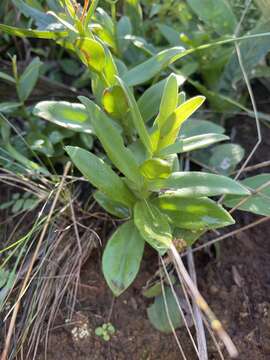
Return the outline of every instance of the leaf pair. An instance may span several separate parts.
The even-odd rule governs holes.
[[[204,101],[204,97],[198,96],[179,104],[178,83],[177,77],[172,73],[167,79],[163,89],[163,92],[160,104],[159,111],[154,123],[151,135],[152,146],[155,152],[160,155],[160,151],[174,144],[179,132],[181,126],[201,105]]]

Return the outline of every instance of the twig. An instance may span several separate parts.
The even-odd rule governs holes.
[[[245,168],[244,170],[243,168],[243,172],[247,172],[259,169],[260,168],[270,166],[270,160],[268,160],[257,164],[246,167]],[[236,170],[231,173],[231,175],[237,174],[238,170]]]
[[[241,232],[249,229],[270,220],[270,216],[266,217],[264,217],[257,220],[239,229],[237,229],[214,239],[209,241],[206,243],[198,246],[192,249],[192,251],[193,253],[203,249],[204,248],[212,245],[225,239],[233,236]],[[184,253],[180,255],[183,256],[187,254],[188,253]]]
[[[74,293],[73,300],[71,308],[70,317],[71,318],[73,313],[74,313],[75,304],[77,296],[79,280],[80,276],[80,272],[82,265],[82,250],[81,241],[79,233],[73,204],[71,197],[70,200],[70,207],[72,218],[75,235],[77,243],[79,260],[78,261],[78,269],[76,273],[76,280],[74,288]]]
[[[18,299],[13,311],[6,339],[4,349],[1,356],[1,360],[7,360],[8,354],[9,349],[13,331],[20,306],[21,302],[22,294],[24,294],[29,279],[41,246],[45,236],[53,214],[55,208],[62,190],[65,180],[65,176],[68,172],[72,163],[68,162],[64,170],[64,176],[62,179],[58,188],[49,213],[44,226],[41,233],[40,237],[33,255],[26,275],[23,282],[18,298]]]

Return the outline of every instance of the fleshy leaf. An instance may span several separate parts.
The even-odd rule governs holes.
[[[251,177],[240,182],[249,188],[254,189],[255,193],[248,197],[238,196],[226,196],[224,200],[224,204],[229,207],[233,208],[239,204],[237,208],[244,211],[248,211],[259,215],[270,216],[270,174],[262,174]],[[262,189],[257,193],[255,191],[260,188]]]
[[[165,148],[160,150],[158,153],[159,156],[166,156],[175,153],[182,153],[200,149],[211,145],[221,141],[229,140],[229,137],[225,135],[221,134],[217,134],[213,133],[214,134],[206,134],[198,135],[180,140],[175,142],[175,143]]]
[[[201,106],[205,99],[203,96],[196,96],[186,101],[178,107],[166,121],[164,125],[161,130],[160,140],[159,142],[158,149],[161,149],[170,145],[174,143],[178,135],[181,126],[185,120],[186,120]]]
[[[25,38],[33,38],[48,39],[59,40],[68,36],[69,32],[65,30],[58,31],[54,30],[48,31],[19,28],[6,25],[2,24],[0,24],[0,30],[1,30],[10,35]]]
[[[154,191],[158,191],[162,190],[169,189],[177,190],[177,195],[185,197],[195,197],[212,196],[224,194],[249,195],[249,190],[238,182],[227,177],[221,175],[217,175],[209,173],[199,172],[175,172],[170,176],[166,179],[153,180],[149,181],[148,185],[150,190]]]
[[[178,104],[178,85],[176,76],[172,73],[167,79],[165,84],[159,110],[159,113],[155,121],[155,123],[160,129],[162,127],[167,119],[175,110]]]
[[[188,4],[201,20],[206,24],[214,29],[218,33],[221,35],[229,34],[233,34],[237,25],[237,20],[230,6],[229,1],[225,0],[203,0],[205,1],[197,0],[187,0]]]
[[[130,286],[138,273],[144,249],[144,240],[135,226],[132,220],[122,225],[117,229],[109,240],[104,251],[102,259],[102,267],[105,279],[115,296],[118,296],[122,293]]]
[[[124,74],[123,81],[129,86],[133,86],[141,84],[146,82],[151,79],[162,71],[166,67],[174,62],[180,58],[185,49],[182,47],[174,47],[162,51],[154,56],[148,60],[136,66]]]
[[[140,167],[140,170],[143,176],[147,178],[147,179],[166,178],[170,175],[171,171],[171,166],[170,162],[157,158],[147,159]]]
[[[213,200],[206,198],[184,198],[173,194],[161,196],[154,201],[155,205],[164,213],[168,216],[169,221],[176,227],[193,230],[203,230],[219,228],[234,224],[234,221],[230,214]]]
[[[135,224],[143,238],[155,249],[160,253],[163,254],[166,252],[170,245],[172,240],[172,236],[170,227],[168,222],[165,216],[161,213],[157,207],[146,200],[135,203],[134,212],[134,220]]]
[[[90,182],[93,185],[103,192],[113,200],[121,203],[131,208],[134,203],[134,197],[123,181],[103,160],[91,153],[85,150],[78,147],[68,146],[65,149],[75,165]]]
[[[35,58],[27,67],[19,78],[17,86],[18,94],[21,101],[23,102],[28,98],[36,84],[38,79],[39,75],[40,68],[42,64],[39,58]]]
[[[102,144],[108,156],[116,167],[129,179],[141,187],[143,179],[139,172],[139,168],[136,162],[136,160],[131,151],[126,147],[124,145],[123,139],[119,130],[113,125],[113,121],[107,117],[97,105],[86,97],[79,97],[80,101],[85,105],[90,117],[95,133]]]
[[[33,110],[33,114],[51,122],[65,128],[70,129],[74,131],[92,134],[93,132],[92,126],[87,112],[84,105],[77,103],[72,103],[64,101],[43,101],[36,104]]]
[[[168,319],[168,314],[169,313],[170,320],[174,329],[179,328],[183,323],[180,311],[175,298],[170,287],[166,287],[164,293],[164,297],[163,294],[156,297],[154,303],[148,307],[147,312],[148,317],[153,326],[158,330],[162,332],[168,333],[172,332],[172,328]],[[166,309],[168,309],[168,313],[167,312]],[[165,295],[165,300],[164,298]]]
[[[116,119],[120,119],[124,117],[127,113],[129,109],[128,107],[128,103],[125,95],[121,87],[119,86],[113,86],[113,87],[105,89],[102,100],[103,107],[108,114],[110,116]]]
[[[103,208],[109,213],[120,218],[128,218],[130,215],[129,209],[125,207],[119,202],[113,200],[108,196],[100,191],[97,191],[94,193],[94,197],[98,204]]]
[[[130,111],[134,126],[136,129],[142,142],[150,154],[152,154],[153,147],[152,144],[151,140],[141,115],[137,104],[133,94],[132,93],[123,81],[119,78],[117,78],[117,80],[124,92],[126,96],[127,101],[129,105]]]
[[[79,52],[79,55],[86,66],[90,67],[93,70],[99,73],[104,69],[106,61],[106,58],[105,51],[102,45],[98,42],[97,41],[90,38],[78,38],[75,45]]]

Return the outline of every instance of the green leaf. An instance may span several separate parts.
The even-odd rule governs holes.
[[[114,24],[112,20],[108,14],[101,8],[97,8],[96,16],[96,20],[98,24],[90,24],[93,26],[92,31],[96,34],[99,39],[113,49],[114,52],[117,52],[115,28],[114,29]]]
[[[2,146],[5,150],[4,154],[6,159],[6,153],[18,163],[22,165],[24,165],[19,167],[21,172],[22,169],[27,171],[28,172],[46,174],[44,175],[49,175],[49,173],[47,169],[41,166],[33,161],[30,160],[26,157],[19,151],[13,146],[11,145],[10,140],[10,135],[11,131],[8,120],[0,111],[0,133],[2,137]]]
[[[129,207],[133,206],[135,200],[133,195],[127,187],[123,181],[104,161],[93,154],[85,150],[78,147],[68,146],[65,149],[75,165],[90,183],[106,194],[109,197],[113,200],[121,203]]]
[[[133,28],[136,34],[141,33],[142,27],[142,11],[139,0],[127,0],[123,2],[124,6],[124,14],[126,15],[130,18],[132,25]]]
[[[145,148],[139,139],[137,139],[137,140],[128,145],[128,147],[132,152],[135,158],[136,158],[136,162],[140,165],[141,164],[148,158]]]
[[[115,296],[118,296],[126,290],[132,283],[138,273],[144,250],[144,240],[139,233],[132,220],[122,225],[117,229],[109,240],[104,251],[102,259],[102,268],[107,283]]]
[[[0,271],[0,288],[3,288],[7,282],[9,277],[10,273],[9,271],[4,269],[5,268],[1,268]]]
[[[16,84],[16,83],[15,79],[11,76],[3,72],[0,72],[0,79],[7,81],[11,83]]]
[[[213,134],[208,134],[198,135],[190,137],[180,140],[173,144],[159,151],[158,156],[165,156],[176,153],[181,153],[188,152],[209,146],[218,142],[222,141],[229,140],[229,137],[225,135],[212,133]]]
[[[205,97],[201,96],[196,96],[186,101],[177,108],[173,113],[166,121],[161,131],[160,139],[158,147],[159,150],[169,145],[174,143],[178,135],[181,126],[185,120],[186,120],[201,106],[205,99]]]
[[[171,224],[176,227],[192,230],[205,230],[218,228],[227,226],[235,223],[230,214],[213,200],[206,198],[185,198],[175,195],[173,194],[161,196],[154,201],[155,205],[164,213],[166,214]]]
[[[164,80],[160,81],[157,83],[147,88],[143,93],[139,99],[137,103],[140,112],[145,122],[147,122],[152,118],[158,113],[160,104],[162,97],[163,92],[166,82],[165,78]]]
[[[31,29],[26,29],[14,27],[2,24],[0,24],[0,30],[1,30],[10,35],[25,38],[33,38],[48,39],[59,40],[68,36],[69,32],[65,30],[63,31],[58,31],[54,30],[48,31],[35,30]]]
[[[93,129],[87,112],[84,105],[76,103],[72,103],[64,101],[43,101],[36,104],[33,110],[33,114],[51,122],[60,126],[77,132],[81,132],[91,134],[93,133]]]
[[[96,99],[96,102],[101,106],[103,93],[106,88],[116,85],[116,81],[115,76],[118,75],[118,71],[115,60],[114,59],[110,51],[106,48],[105,47],[106,60],[104,68],[101,76],[95,73],[91,74],[92,82],[92,91]]]
[[[166,121],[172,114],[175,110],[178,104],[178,85],[176,76],[172,73],[167,79],[165,85],[162,96],[160,104],[158,116],[155,120],[152,130],[152,132],[150,136],[154,152],[157,149],[160,137],[160,131],[162,127]]]
[[[162,293],[162,289],[161,284],[159,281],[158,283],[156,283],[149,288],[147,288],[147,289],[143,291],[143,296],[147,298],[153,298],[161,294]]]
[[[150,137],[148,133],[145,125],[141,115],[137,104],[133,94],[132,93],[123,81],[118,77],[117,76],[117,80],[124,92],[126,96],[129,105],[130,111],[134,125],[137,131],[142,142],[146,148],[149,153],[152,154],[153,147],[151,141]]]
[[[12,0],[12,1],[15,5],[26,17],[30,17],[35,20],[36,26],[40,29],[47,29],[51,26],[49,25],[55,24],[55,18],[50,15],[40,11],[21,0]]]
[[[27,142],[29,145],[31,150],[41,153],[47,156],[48,157],[50,157],[54,155],[54,148],[52,144],[46,135],[37,131],[33,132],[29,132],[27,136]]]
[[[146,89],[139,99],[138,102],[138,106],[142,116],[145,122],[147,122],[157,114],[158,114],[159,108],[161,101],[164,89],[166,83],[166,79],[164,79]],[[173,74],[175,75],[177,79],[178,87],[182,85],[186,81],[185,77],[179,75]]]
[[[84,38],[80,38],[76,39],[75,45],[79,55],[84,64],[89,67],[93,70],[99,73],[104,69],[106,62],[106,58],[105,51],[102,45],[98,42],[97,41],[90,38],[82,37]]]
[[[160,32],[168,42],[171,46],[177,46],[181,43],[180,38],[180,32],[169,26],[165,24],[157,24],[157,28],[158,28]]]
[[[236,144],[224,144],[216,146],[211,150],[212,154],[207,165],[214,169],[218,172],[225,175],[230,173],[236,168],[237,164],[243,160],[245,153],[244,149],[240,145]]]
[[[229,140],[229,137],[225,135],[221,134],[210,133],[208,134],[199,135],[189,138],[183,139],[183,147],[181,152],[187,152],[195,150],[206,147],[221,141]]]
[[[158,191],[162,189],[170,189],[177,190],[177,195],[185,197],[193,197],[214,196],[222,194],[249,195],[248,189],[236,181],[224,176],[201,172],[175,172],[170,176],[166,179],[151,180],[148,184],[150,190],[154,191]]]
[[[173,293],[170,287],[165,287],[164,296],[162,294],[156,297],[155,301],[152,305],[148,307],[147,312],[148,317],[153,326],[159,331],[167,333],[173,332],[168,318],[168,313],[171,322],[174,329],[181,327],[183,322],[179,308]],[[164,298],[165,295],[165,300]]]
[[[15,110],[19,108],[22,104],[17,102],[3,102],[5,103],[0,103],[0,112],[5,113],[11,113]]]
[[[171,171],[171,166],[170,162],[157,158],[147,159],[140,167],[140,170],[143,176],[148,179],[166,178],[170,175]]]
[[[245,66],[245,70],[248,76],[250,76],[256,66],[260,63],[270,50],[270,46],[269,37],[262,37],[257,38],[254,42],[254,39],[249,39],[242,41],[239,46],[241,53],[242,60]],[[230,93],[234,94],[237,82],[243,78],[243,74],[240,67],[237,53],[234,50],[234,52],[229,60],[226,65],[223,73],[220,78],[219,86],[218,90],[223,93],[231,94]],[[259,22],[256,26],[248,35],[256,34],[265,33],[269,32],[270,26],[270,22],[269,20],[265,22]]]
[[[94,197],[98,204],[103,208],[109,213],[120,218],[125,218],[123,219],[130,217],[130,213],[128,208],[124,207],[120,202],[112,200],[112,199],[105,194],[100,191],[96,191],[94,194]]]
[[[181,137],[187,138],[199,135],[209,134],[210,133],[222,134],[226,131],[225,130],[222,126],[218,125],[215,123],[210,121],[191,118],[185,122],[181,128]]]
[[[124,74],[123,81],[129,86],[133,86],[145,83],[160,73],[163,69],[171,64],[180,58],[182,54],[185,49],[181,47],[174,47],[162,51],[154,56],[148,60],[136,66]]]
[[[155,124],[160,128],[163,126],[167,119],[175,110],[178,104],[178,85],[176,76],[172,73],[167,79],[165,84],[161,101],[159,111],[159,113],[155,121]]]
[[[187,0],[188,5],[189,5],[199,18],[209,26],[213,28],[215,31],[221,35],[228,34],[234,34],[237,24],[237,20],[232,10],[228,1],[226,0]]]
[[[42,174],[49,175],[50,174],[48,170],[44,167],[41,166],[33,161],[30,160],[19,152],[16,148],[11,145],[8,140],[4,139],[6,140],[5,149],[7,151],[8,155],[12,157],[15,161],[22,165],[26,168],[25,170],[36,173],[40,173]],[[19,169],[22,169],[21,165]]]
[[[115,85],[116,85],[116,76],[118,75],[118,71],[116,63],[116,58],[115,60],[111,52],[106,48],[105,49],[106,59],[105,66],[103,72],[103,74],[106,80],[106,87],[111,87]],[[100,82],[100,77],[99,80]]]
[[[237,208],[244,211],[248,211],[259,215],[270,216],[270,174],[262,174],[252,177],[248,178],[240,182],[245,186],[255,191],[255,193],[248,197],[236,196],[226,196],[224,200],[224,204],[229,207],[233,208],[238,205],[243,200],[248,199],[237,207]],[[260,188],[263,188],[257,194],[256,190]]]
[[[136,203],[134,209],[134,220],[135,224],[143,238],[155,249],[160,253],[163,254],[166,252],[170,245],[172,240],[172,236],[170,227],[168,222],[166,218],[159,210],[156,206],[145,200]]]
[[[17,89],[20,100],[23,102],[29,97],[35,86],[39,77],[39,73],[42,63],[39,58],[35,58],[27,67],[23,73],[19,78]]]
[[[113,125],[113,121],[107,117],[97,105],[90,100],[84,97],[79,97],[80,101],[84,104],[89,114],[96,135],[100,141],[106,152],[108,156],[116,167],[120,171],[129,179],[134,182],[139,186],[142,186],[143,179],[139,172],[139,168],[136,162],[135,158],[130,150],[124,146],[123,139],[118,129]]]
[[[122,53],[126,51],[128,47],[129,43],[129,41],[125,39],[126,34],[127,35],[131,35],[132,33],[132,25],[129,18],[126,16],[122,16],[120,20],[118,21],[117,26],[117,36],[119,47],[120,48]]]
[[[116,119],[123,119],[127,113],[129,109],[127,100],[125,94],[123,90],[120,86],[113,86],[113,87],[105,89],[104,93],[103,94],[102,101],[103,107],[108,114],[110,116]]]

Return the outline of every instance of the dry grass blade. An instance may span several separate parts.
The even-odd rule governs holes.
[[[65,177],[70,169],[71,163],[69,162],[66,166],[64,172],[64,176],[61,181],[58,188],[53,202],[48,216],[42,231],[34,253],[31,260],[28,270],[23,282],[16,304],[13,311],[9,327],[3,351],[1,356],[1,360],[7,360],[11,340],[14,327],[15,327],[16,320],[19,310],[21,301],[21,297],[24,293],[31,275],[32,270],[38,254],[49,225],[55,208],[65,182]]]
[[[195,342],[188,325],[186,318],[179,302],[179,300],[174,288],[171,280],[167,269],[164,261],[161,256],[160,259],[160,260],[162,264],[167,280],[170,286],[171,290],[176,302],[178,308],[189,336],[191,340],[193,347],[199,359],[200,359],[199,354],[199,352]],[[191,311],[192,313],[192,308]]]
[[[166,313],[168,320],[169,323],[173,334],[179,349],[184,360],[188,360],[186,357],[182,346],[175,331],[171,318],[169,311],[168,305],[167,302],[166,295],[164,287],[164,284],[162,276],[160,276],[161,286],[163,296],[164,300],[164,304]]]

